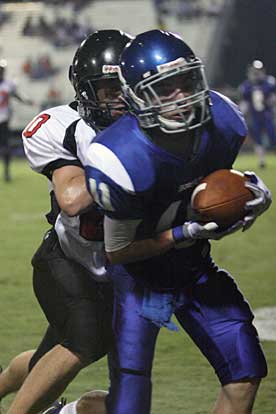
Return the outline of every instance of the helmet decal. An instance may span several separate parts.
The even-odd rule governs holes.
[[[119,66],[117,65],[103,65],[102,69],[102,73],[105,74],[119,73],[118,72]]]
[[[182,57],[181,57],[177,59],[176,60],[159,65],[156,66],[158,72],[161,73],[169,71],[169,70],[177,67],[184,62],[185,62],[185,59]]]

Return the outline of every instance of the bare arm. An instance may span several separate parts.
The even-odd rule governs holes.
[[[187,221],[180,225],[162,232],[158,233],[155,237],[143,240],[134,240],[135,234],[135,226],[128,225],[132,221],[118,221],[117,227],[118,231],[114,233],[114,238],[110,242],[108,237],[116,227],[116,220],[113,229],[111,220],[105,227],[105,236],[107,244],[106,251],[108,258],[112,264],[122,263],[123,264],[141,260],[160,255],[165,253],[176,246],[180,248],[189,247],[198,239],[206,239],[219,240],[243,228],[244,222],[240,220],[226,229],[218,230],[218,226],[215,222],[199,223],[195,221]],[[135,220],[134,223],[139,225],[140,220]],[[122,237],[123,233],[127,236]]]
[[[158,234],[155,238],[146,239],[144,240],[134,241],[127,246],[117,251],[107,252],[107,256],[109,260],[112,264],[122,263],[123,264],[138,261],[163,254],[174,247],[176,244],[173,238],[171,229],[170,229]]]
[[[62,210],[69,216],[74,216],[79,214],[89,206],[93,203],[93,199],[86,189],[85,176],[84,170],[77,166],[68,165],[55,170],[53,173],[52,179],[55,195],[57,199],[59,205]]]

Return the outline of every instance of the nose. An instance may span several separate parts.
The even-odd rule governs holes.
[[[113,101],[117,101],[119,99],[120,93],[121,92],[115,91],[111,93],[105,98],[108,100]]]
[[[178,89],[175,93],[176,100],[177,99],[182,99],[186,98],[190,95],[189,92],[181,90],[182,89]]]
[[[162,96],[162,101],[165,102],[169,102],[173,100],[178,100],[186,98],[189,96],[189,93],[180,89],[175,89],[174,91],[167,96],[163,97]]]

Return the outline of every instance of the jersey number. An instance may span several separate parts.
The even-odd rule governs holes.
[[[265,109],[264,100],[264,95],[262,91],[263,90],[257,89],[253,91],[252,96],[252,101],[254,109],[258,112],[260,112],[264,110]]]
[[[97,184],[95,179],[91,178],[89,178],[89,183],[91,194],[92,194],[94,198],[96,203],[101,206],[104,210],[110,211],[114,211],[111,201],[109,188],[106,183],[100,182],[97,189]]]
[[[31,122],[26,128],[23,132],[24,137],[28,138],[32,137],[43,124],[47,122],[47,121],[50,117],[51,116],[47,114],[43,114],[41,115],[40,115],[35,118]]]

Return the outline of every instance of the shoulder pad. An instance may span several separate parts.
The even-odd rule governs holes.
[[[241,137],[245,137],[247,135],[248,131],[244,118],[237,105],[227,97],[218,92],[214,91],[210,91],[210,95],[212,104],[211,108],[212,118],[214,123],[218,130],[222,132],[227,135],[237,135]]]
[[[101,171],[116,183],[128,191],[137,192],[141,192],[150,188],[154,181],[155,175],[155,171],[150,153],[147,139],[139,127],[136,117],[132,115],[125,115],[108,128],[96,136],[88,151],[87,162],[95,168]]]
[[[24,130],[22,134],[24,149],[29,162],[32,168],[39,172],[43,172],[48,165],[60,159],[71,161],[77,159],[76,151],[72,153],[72,152],[65,141],[65,137],[68,135],[67,132],[71,125],[79,121],[79,114],[67,105],[62,105],[42,112],[35,117],[27,126]],[[74,136],[71,141],[76,145]]]

